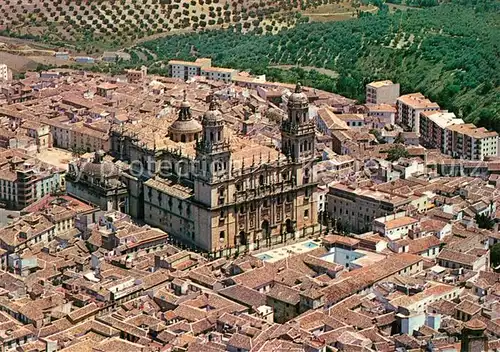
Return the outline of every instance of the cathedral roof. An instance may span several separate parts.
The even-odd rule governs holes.
[[[114,163],[106,161],[96,163],[98,162],[85,162],[81,164],[80,168],[82,173],[90,175],[99,176],[109,177],[119,175],[119,169]]]
[[[169,130],[176,133],[186,134],[193,133],[197,133],[202,131],[202,127],[199,122],[192,118],[191,109],[190,111],[191,106],[184,96],[179,113],[177,120],[169,127]]]
[[[203,124],[208,123],[222,122],[224,120],[221,112],[217,109],[217,105],[215,101],[212,101],[210,104],[209,110],[204,114],[202,122]]]
[[[197,121],[193,119],[187,120],[180,120],[178,119],[169,127],[170,131],[177,133],[197,133],[202,131],[202,127],[200,123]]]
[[[288,104],[289,106],[304,105],[308,104],[308,98],[306,94],[302,92],[302,87],[300,83],[297,83],[295,90],[289,97],[288,100]]]

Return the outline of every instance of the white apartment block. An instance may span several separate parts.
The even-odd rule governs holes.
[[[472,124],[458,124],[447,127],[447,129],[451,135],[451,148],[450,153],[453,157],[470,160],[483,160],[487,157],[494,157],[498,156],[498,133],[483,128],[479,128]]]
[[[205,68],[211,67],[211,59],[204,58],[200,58],[194,62],[174,60],[169,61],[168,65],[169,69],[169,75],[174,78],[178,78],[186,81],[190,79],[195,76],[202,76],[202,69]]]
[[[366,104],[395,104],[397,99],[400,94],[400,85],[396,84],[389,80],[383,81],[378,81],[370,83],[366,85]]]
[[[18,202],[18,198],[17,181],[18,180],[13,177],[7,177],[11,175],[5,175],[4,177],[0,176],[0,200],[6,201],[6,202],[14,204]]]
[[[12,79],[12,73],[11,71],[6,64],[0,64],[0,81],[7,81]]]
[[[210,80],[221,81],[227,83],[231,82],[233,77],[237,74],[237,70],[225,68],[213,67],[205,67],[201,69],[201,75],[205,77]]]
[[[445,111],[427,111],[420,114],[420,122],[419,131],[421,142],[425,147],[440,149],[443,154],[451,154],[452,140],[452,133],[446,128],[453,125],[465,124],[462,119],[457,118],[455,114]]]
[[[420,113],[427,111],[436,111],[441,109],[438,104],[431,101],[420,93],[414,93],[412,94],[404,95],[398,98],[396,103],[397,109],[397,123],[407,130],[419,133],[420,129]]]

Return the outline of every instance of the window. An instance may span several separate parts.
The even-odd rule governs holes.
[[[306,218],[306,220],[309,216],[309,211],[307,208],[304,212],[304,218]]]
[[[311,190],[310,188],[306,188],[305,193],[305,197],[308,198],[311,196]]]
[[[225,231],[220,231],[219,235],[219,239],[222,243],[225,239]]]

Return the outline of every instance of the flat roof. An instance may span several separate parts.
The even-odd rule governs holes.
[[[254,255],[254,257],[258,258],[266,262],[273,263],[279,261],[288,257],[292,255],[306,253],[318,248],[322,246],[320,242],[310,240],[305,241],[293,244],[283,247],[274,249]]]
[[[372,82],[367,85],[368,86],[376,88],[379,88],[385,86],[394,85],[394,83],[390,80],[384,80],[382,81],[376,81]]]

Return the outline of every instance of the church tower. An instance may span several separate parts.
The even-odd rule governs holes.
[[[316,189],[317,184],[314,173],[315,155],[315,127],[313,122],[309,118],[309,104],[307,95],[303,92],[300,83],[298,83],[293,93],[289,96],[287,106],[288,117],[281,124],[282,152],[288,159],[288,169],[285,173],[290,175],[293,190],[290,194],[294,210],[294,214],[290,217],[286,218],[287,228],[286,232],[291,233],[295,233],[295,229],[303,229],[314,226],[317,222],[317,201],[313,195]]]
[[[299,82],[294,91],[289,97],[287,106],[288,114],[288,119],[283,121],[281,126],[282,146],[283,153],[295,163],[300,163],[305,161],[309,161],[314,158],[315,144],[315,128],[313,123],[309,118],[309,103],[306,94],[302,92],[302,88]]]
[[[230,209],[228,205],[229,195],[228,185],[231,178],[230,149],[230,143],[225,134],[224,121],[222,114],[217,107],[216,102],[212,100],[209,109],[202,118],[202,128],[201,139],[196,144],[196,151],[194,189],[194,201],[201,205],[194,208],[192,216],[196,221],[194,222],[195,232],[198,236],[194,239],[200,247],[214,250],[229,245],[229,222],[225,219],[233,216],[229,214]]]
[[[225,135],[224,120],[222,114],[217,108],[216,102],[212,101],[208,110],[204,115],[202,119],[202,138],[196,144],[197,177],[207,183],[217,183],[226,180],[230,174],[230,155],[229,142]]]

